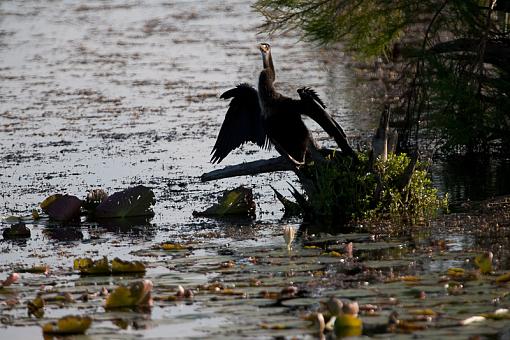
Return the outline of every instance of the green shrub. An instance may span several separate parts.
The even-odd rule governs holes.
[[[351,161],[343,158],[332,157],[322,165],[308,164],[308,174],[312,176],[316,189],[309,196],[310,213],[314,218],[321,217],[330,217],[337,220],[348,220],[386,216],[393,218],[406,218],[415,219],[423,217],[428,217],[447,207],[447,196],[440,197],[437,189],[433,188],[423,162],[418,162],[407,186],[401,188],[402,179],[411,160],[406,154],[395,155],[390,153],[387,161],[377,160],[371,168],[370,161],[366,153],[359,153],[360,162],[354,165]]]

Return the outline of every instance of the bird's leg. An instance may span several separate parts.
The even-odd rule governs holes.
[[[295,159],[282,148],[276,141],[272,140],[271,141],[277,151],[292,164],[293,164],[296,170],[298,169],[306,163],[303,161],[298,161]]]

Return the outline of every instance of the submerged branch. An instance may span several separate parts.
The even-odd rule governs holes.
[[[204,182],[208,181],[240,176],[253,175],[264,173],[279,171],[291,171],[295,169],[295,166],[282,156],[264,160],[259,160],[251,162],[229,166],[224,168],[205,173],[201,177],[201,181]]]

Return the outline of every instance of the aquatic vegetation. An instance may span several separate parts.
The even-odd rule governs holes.
[[[68,195],[55,194],[48,197],[40,204],[41,209],[53,219],[57,221],[65,222],[79,218],[80,214],[82,201],[78,198],[76,196]]]
[[[96,189],[89,191],[84,202],[75,196],[70,195],[54,194],[49,196],[40,203],[41,209],[52,219],[56,221],[65,222],[79,219],[83,208],[91,217],[99,219],[123,218],[145,216],[153,216],[154,214],[152,207],[155,203],[155,196],[153,191],[149,188],[142,185],[138,185],[115,193],[110,196],[101,189]]]
[[[30,238],[31,235],[30,230],[30,229],[27,228],[25,223],[21,222],[20,222],[11,226],[4,229],[3,228],[2,234],[5,240],[6,239],[11,239]]]
[[[58,335],[63,335],[84,334],[91,325],[93,320],[87,316],[79,316],[69,315],[61,318],[54,322],[45,323],[42,327],[43,333],[47,334]]]
[[[93,260],[90,258],[78,258],[74,260],[73,269],[78,270],[81,274],[90,275],[101,275],[120,274],[139,273],[143,273],[147,270],[143,262],[137,261],[126,261],[122,260],[117,257],[112,260],[110,265],[108,259],[105,255],[103,258],[97,260]]]
[[[139,261],[125,261],[118,258],[114,258],[111,263],[111,272],[114,274],[138,273],[146,273],[146,269],[145,264]]]
[[[155,196],[153,191],[149,188],[142,185],[138,185],[115,193],[103,199],[93,211],[93,216],[98,219],[109,218],[122,218],[144,216],[153,216],[154,214],[152,207],[155,203]]]
[[[153,302],[152,303],[151,292],[154,284],[149,280],[134,281],[128,285],[120,285],[116,288],[107,296],[105,304],[106,309],[118,308],[147,307],[151,307]]]
[[[89,258],[78,258],[74,260],[73,266],[75,270],[79,270],[81,274],[109,275],[111,272],[107,257],[106,256],[97,260],[93,260]]]
[[[241,186],[240,187],[230,190],[225,191],[222,196],[218,198],[218,202],[212,206],[201,212],[192,212],[196,216],[219,217],[237,216],[242,217],[249,217],[251,218],[255,216],[256,205],[253,199],[252,189]]]
[[[410,157],[405,154],[397,155],[390,153],[386,161],[379,159],[375,160],[373,167],[371,167],[369,157],[363,153],[359,153],[359,163],[353,164],[349,161],[342,158],[331,157],[329,161],[323,164],[310,164],[308,171],[316,184],[317,188],[308,199],[308,206],[305,211],[316,218],[325,217],[347,221],[355,219],[378,218],[386,216],[396,219],[407,219],[416,220],[420,218],[433,216],[441,210],[447,208],[448,200],[447,196],[441,198],[437,189],[433,187],[430,179],[425,169],[425,164],[418,161],[409,181],[403,181],[411,161]]]

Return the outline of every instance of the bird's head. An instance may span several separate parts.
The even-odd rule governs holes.
[[[273,73],[274,75],[274,68],[272,60],[271,51],[271,46],[267,43],[263,43],[259,44],[259,50],[261,51],[264,69],[265,69],[269,68]]]
[[[259,43],[259,48],[262,54],[265,55],[269,54],[270,53],[271,47],[268,43],[261,43],[260,45]]]

